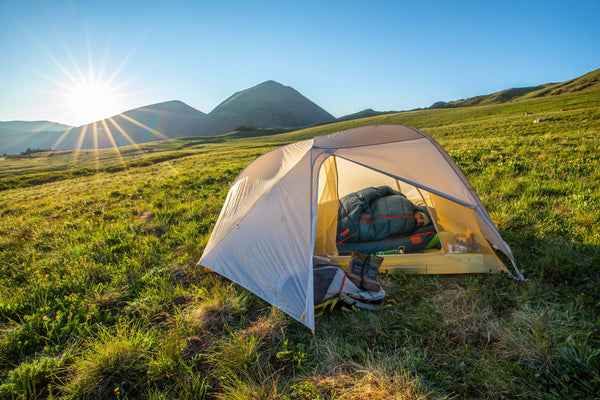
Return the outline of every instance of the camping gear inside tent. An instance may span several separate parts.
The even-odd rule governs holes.
[[[339,202],[342,197],[367,187],[388,186],[403,194],[414,203],[426,207],[440,242],[440,247],[406,254],[385,254],[379,271],[403,271],[431,274],[488,272],[509,271],[498,255],[511,262],[517,279],[523,279],[515,264],[510,248],[503,240],[478,196],[460,169],[436,141],[418,129],[395,125],[376,125],[351,129],[283,146],[258,157],[239,174],[232,185],[199,264],[232,280],[285,312],[314,331],[313,276],[313,254],[330,256],[342,265],[347,265],[350,257],[339,251],[336,239]]]

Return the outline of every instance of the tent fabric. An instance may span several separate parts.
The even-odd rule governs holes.
[[[341,264],[346,260],[336,254],[335,241],[338,200],[346,194],[369,186],[388,185],[428,207],[442,243],[442,250],[433,254],[386,256],[382,268],[448,273],[508,271],[493,251],[498,249],[512,262],[518,277],[522,279],[516,267],[509,247],[502,239],[485,208],[464,175],[441,146],[426,134],[414,128],[396,125],[376,125],[351,129],[284,146],[260,156],[246,167],[234,180],[199,263],[237,283],[285,312],[311,329],[314,325],[312,254],[337,256]],[[478,247],[467,254],[449,254],[447,245],[468,230]]]

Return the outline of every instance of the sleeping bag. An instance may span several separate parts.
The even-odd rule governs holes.
[[[341,198],[338,213],[338,220],[336,242],[339,251],[350,251],[360,247],[362,252],[370,253],[398,248],[399,244],[417,242],[413,251],[423,249],[436,233],[431,222],[424,227],[419,227],[418,238],[409,239],[418,228],[414,215],[416,211],[420,211],[429,216],[426,206],[416,206],[401,193],[387,186],[369,187],[347,195]],[[405,239],[409,237],[408,242],[404,240],[399,242],[392,239]],[[404,246],[408,252],[411,246]],[[354,245],[362,244],[358,247]]]

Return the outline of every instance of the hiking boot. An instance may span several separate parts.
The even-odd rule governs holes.
[[[355,284],[357,288],[361,288],[362,284],[362,279],[365,262],[366,262],[369,256],[356,250],[354,250],[351,255],[351,259],[346,270],[346,274],[351,281]]]
[[[377,292],[381,290],[381,286],[379,282],[379,277],[378,273],[380,266],[384,259],[383,257],[380,257],[372,253],[368,258],[364,266],[362,281],[362,287],[366,290],[374,292]]]

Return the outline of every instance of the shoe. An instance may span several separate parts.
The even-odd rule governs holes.
[[[374,292],[377,292],[381,290],[381,286],[379,282],[379,277],[378,272],[382,262],[385,259],[374,254],[371,254],[368,259],[364,265],[362,280],[362,287],[366,290]]]
[[[346,270],[346,274],[351,281],[358,287],[356,288],[362,288],[362,283],[364,266],[369,256],[356,250],[354,250],[351,255],[351,259]]]

